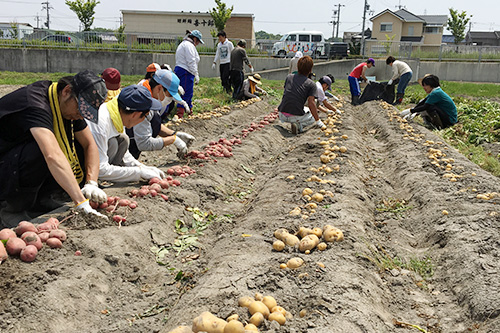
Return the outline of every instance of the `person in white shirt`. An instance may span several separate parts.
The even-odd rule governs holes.
[[[183,88],[185,93],[183,98],[187,103],[192,113],[192,101],[194,84],[198,84],[199,82],[198,64],[200,60],[200,57],[195,47],[200,44],[204,44],[200,30],[192,30],[184,39],[177,48],[175,56],[176,60],[176,64],[174,71],[177,76],[180,80],[180,84]],[[183,105],[179,104],[177,106],[177,117],[182,118],[186,110]]]
[[[217,60],[219,60],[219,69],[220,73],[221,83],[225,91],[230,94],[232,93],[231,85],[230,80],[230,58],[231,52],[234,48],[234,44],[227,39],[225,31],[221,31],[217,34],[219,41],[217,47],[216,54],[213,61],[212,69],[216,70],[215,69]]]
[[[146,86],[132,85],[122,89],[118,96],[110,101],[101,105],[98,112],[98,122],[94,123],[86,121],[97,145],[99,153],[99,179],[108,181],[119,182],[129,182],[138,181],[142,179],[147,180],[154,178],[165,178],[164,172],[157,168],[144,165],[135,159],[124,147],[128,148],[128,137],[124,132],[124,128],[131,128],[143,121],[150,111],[157,111],[161,109],[161,103],[152,97]]]
[[[328,99],[325,94],[326,89],[331,91],[332,79],[328,76],[323,76],[316,84],[316,95],[317,103],[316,105],[319,110],[326,113],[331,113],[337,111],[333,105],[329,103]]]
[[[389,56],[386,60],[386,64],[392,67],[392,77],[388,82],[388,86],[392,85],[393,81],[399,78],[399,82],[397,88],[396,101],[392,104],[396,105],[401,104],[404,97],[405,90],[409,83],[412,77],[412,71],[408,64],[402,61],[396,60],[393,56]]]

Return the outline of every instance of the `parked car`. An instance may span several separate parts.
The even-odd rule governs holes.
[[[349,47],[348,43],[342,42],[331,42],[326,44],[326,54],[329,59],[338,59],[347,58],[349,54]]]
[[[279,57],[293,57],[297,51],[301,51],[304,55],[308,55],[314,58],[319,58],[325,56],[325,40],[322,32],[316,31],[291,31],[283,36],[278,42],[274,43],[272,50],[272,56]]]
[[[74,42],[74,37],[67,35],[49,35],[44,37],[40,40],[50,42],[64,43],[68,43],[69,44]]]

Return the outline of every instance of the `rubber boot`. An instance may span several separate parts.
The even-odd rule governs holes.
[[[352,95],[352,100],[351,104],[355,106],[358,105],[360,105],[360,97],[358,96]]]
[[[178,107],[177,110],[177,115],[179,119],[183,118],[185,111],[186,110],[182,107]]]
[[[404,97],[404,93],[397,93],[396,100],[393,104],[393,105],[397,105],[401,104]]]

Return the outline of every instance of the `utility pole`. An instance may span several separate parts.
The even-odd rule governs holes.
[[[37,23],[37,29],[39,29],[39,24],[41,20],[41,19],[38,13],[37,14],[35,18],[35,19]]]
[[[395,7],[399,9],[406,8],[406,6],[402,5],[401,4],[401,0],[399,0],[399,5],[395,6]]]
[[[333,20],[328,23],[332,23],[333,27],[332,34],[332,41],[334,40],[335,34],[335,29],[337,22],[336,20],[335,22],[335,16],[337,13],[337,11],[335,10],[333,10],[332,19]]]
[[[338,5],[337,16],[337,26],[336,37],[337,39],[339,34],[340,18],[340,9],[341,7],[345,7],[345,5],[338,4],[337,7]]]
[[[365,54],[365,27],[366,13],[369,8],[369,6],[367,2],[367,0],[365,0],[364,3],[363,19],[362,26],[362,30],[361,35],[362,33],[361,50],[361,54],[363,58]]]
[[[45,24],[48,30],[49,28],[50,30],[50,9],[53,9],[53,7],[51,7],[49,2],[48,0],[44,2],[42,2],[42,5],[46,5],[42,7],[42,10],[46,10],[47,12],[47,22],[46,20]]]

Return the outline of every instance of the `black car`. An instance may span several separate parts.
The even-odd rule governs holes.
[[[67,43],[69,44],[74,42],[73,39],[73,37],[68,35],[48,35],[41,39],[43,41],[52,42],[63,43]]]
[[[338,59],[347,58],[349,49],[348,43],[342,42],[331,42],[326,44],[326,55],[327,53],[329,59]]]

